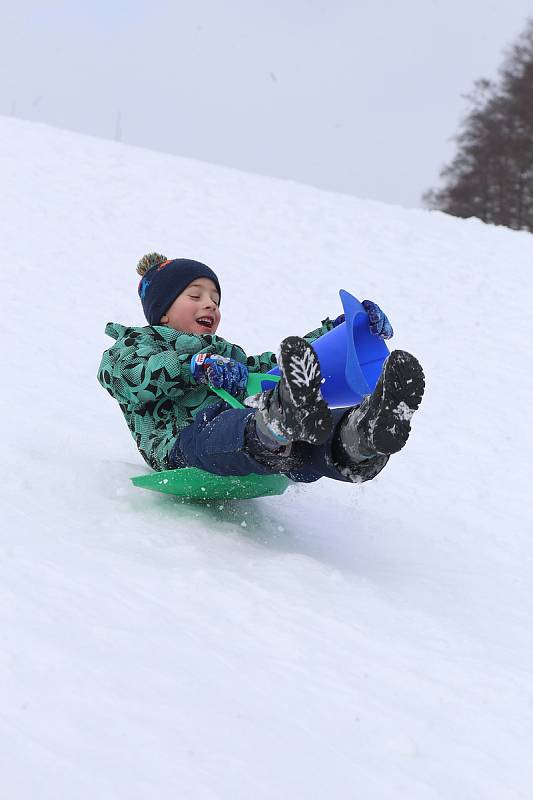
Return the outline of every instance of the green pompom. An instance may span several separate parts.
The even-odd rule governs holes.
[[[153,252],[143,256],[138,262],[136,270],[139,275],[143,276],[151,267],[156,266],[168,260],[166,256],[155,252]]]

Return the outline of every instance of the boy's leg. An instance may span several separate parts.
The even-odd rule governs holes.
[[[290,471],[289,476],[296,480],[311,481],[323,476],[351,482],[362,482],[373,479],[385,466],[391,454],[399,451],[405,444],[410,432],[410,421],[415,410],[419,407],[424,391],[424,376],[421,366],[415,357],[404,351],[397,350],[392,352],[385,362],[379,379],[374,391],[363,399],[360,405],[349,410],[344,409],[333,411],[334,432],[329,442],[319,448],[297,443],[294,447],[295,455],[301,455],[303,464]]]
[[[314,447],[297,443],[294,448],[295,454],[302,457],[303,464],[289,473],[295,480],[314,480],[323,476],[345,481],[360,482],[371,480],[384,468],[391,454],[399,451],[405,444],[410,432],[410,419],[420,404],[425,388],[423,371],[417,359],[407,352],[398,350],[392,352],[385,362],[379,379],[374,391],[363,399],[360,405],[349,410],[337,410],[333,412],[334,430],[331,440],[321,447]]]
[[[284,441],[295,439],[291,452],[293,457],[300,459],[300,465],[285,471],[295,480],[309,482],[325,477],[343,481],[360,482],[372,479],[384,468],[390,455],[400,450],[405,444],[410,432],[410,421],[415,410],[419,407],[425,388],[423,370],[415,357],[405,351],[395,350],[386,360],[374,392],[364,397],[360,405],[349,410],[338,409],[330,413],[329,428],[334,430],[326,439],[316,444],[316,437],[309,437],[303,442],[291,434],[289,425]],[[279,430],[274,413],[274,424],[264,424],[269,394],[274,400],[270,407],[276,409],[276,397],[273,391],[260,397],[267,398],[267,403],[263,401],[255,418],[256,431],[260,438],[282,439],[276,435]],[[285,414],[289,418],[291,398],[286,390],[279,395],[289,409]],[[282,363],[282,388],[284,380],[290,380],[290,372],[285,376]],[[312,370],[320,376],[320,370],[314,366]],[[302,403],[303,411],[305,419],[305,403]]]
[[[171,453],[170,460],[172,468],[195,467],[215,474],[224,475],[270,474],[284,472],[300,462],[290,455],[290,447],[276,445],[272,448],[266,447],[255,434],[255,428],[253,424],[254,410],[249,408],[237,409],[231,408],[223,401],[218,401],[198,413],[193,423],[182,431]]]
[[[265,403],[263,394],[257,413],[250,409],[229,409],[224,402],[214,403],[198,415],[194,423],[182,432],[173,452],[174,466],[194,466],[220,475],[232,475],[284,473],[296,481],[311,482],[323,477],[350,482],[361,482],[372,479],[383,469],[390,455],[403,447],[409,435],[411,417],[420,404],[424,389],[424,376],[417,359],[403,351],[393,351],[385,363],[379,380],[373,393],[365,397],[360,405],[350,410],[337,409],[325,416],[330,431],[327,440],[318,445],[310,443],[316,438],[317,425],[314,420],[310,441],[290,441],[283,435],[290,432],[287,422],[291,415],[282,406],[291,403],[287,390],[274,396],[272,391],[265,394],[275,402]],[[305,412],[305,403],[301,403],[296,423],[301,428],[309,417]],[[274,420],[273,431],[264,421]],[[325,425],[320,425],[321,437]],[[280,383],[283,389],[284,375]]]
[[[313,482],[323,477],[344,482],[360,483],[373,479],[384,467],[389,459],[388,455],[377,454],[359,459],[346,459],[339,447],[339,432],[350,411],[345,408],[331,410],[334,428],[333,433],[329,440],[322,445],[316,446],[301,442],[293,444],[293,454],[295,458],[299,458],[300,463],[290,469],[286,474],[293,480],[299,482]]]
[[[313,482],[323,477],[348,482],[361,482],[373,478],[386,464],[388,456],[365,459],[359,466],[351,462],[349,466],[339,464],[335,447],[335,438],[331,436],[326,443],[320,445],[298,442],[284,446],[267,441],[257,430],[255,415],[253,409],[233,409],[222,401],[210,405],[197,415],[193,423],[183,430],[171,454],[171,468],[196,467],[218,475],[235,475],[283,473],[296,482]],[[346,409],[337,409],[331,413],[336,428],[347,415]]]
[[[291,335],[281,342],[278,362],[282,377],[273,390],[265,392],[247,401],[257,406],[256,425],[259,434],[265,441],[269,440],[278,445],[297,441],[320,445],[330,438],[332,427],[331,412],[321,394],[322,378],[318,358],[311,345],[302,338]]]
[[[395,349],[385,361],[379,380],[373,392],[364,397],[360,405],[351,410],[339,426],[335,440],[338,460],[345,463],[352,461],[358,462],[367,457],[379,454],[390,455],[399,451],[405,444],[409,436],[411,418],[420,405],[425,387],[424,373],[421,366],[415,357],[404,351]]]

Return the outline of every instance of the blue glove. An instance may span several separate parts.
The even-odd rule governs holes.
[[[387,317],[377,304],[372,301],[364,300],[362,304],[368,315],[369,319],[369,326],[372,334],[382,339],[390,339],[393,335],[393,329]]]
[[[248,380],[248,369],[238,361],[215,354],[199,353],[192,357],[190,366],[193,377],[200,383],[210,384],[214,387],[223,389],[235,397],[241,397],[245,392]]]

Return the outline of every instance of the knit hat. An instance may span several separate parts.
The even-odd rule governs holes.
[[[216,286],[220,299],[221,291],[219,281],[213,270],[203,263],[189,259],[179,259],[167,260],[165,256],[155,253],[150,253],[140,260],[137,267],[137,272],[142,275],[138,290],[144,313],[149,325],[159,325],[161,318],[176,299],[193,280],[203,277],[211,279]]]

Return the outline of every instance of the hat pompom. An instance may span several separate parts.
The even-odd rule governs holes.
[[[145,273],[154,266],[157,266],[167,261],[167,257],[156,252],[152,252],[143,256],[139,261],[136,268],[137,273],[141,276],[144,276]]]

